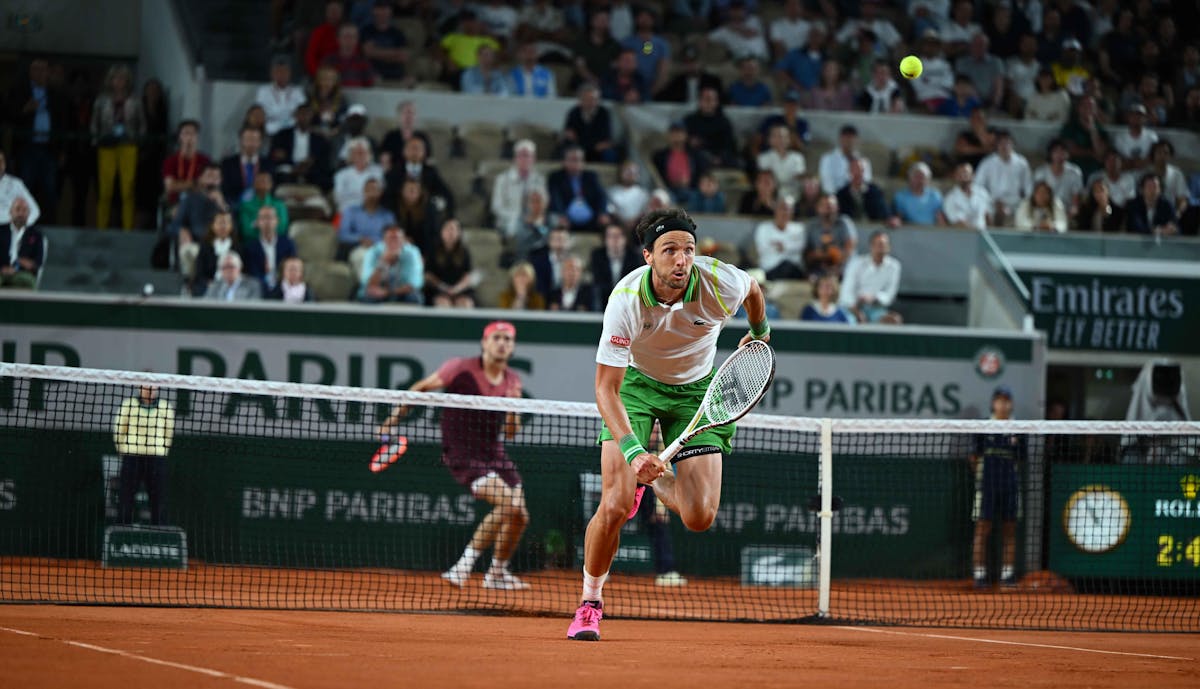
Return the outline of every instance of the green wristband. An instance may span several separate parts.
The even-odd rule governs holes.
[[[620,439],[619,446],[627,464],[631,464],[635,457],[646,452],[645,448],[641,444],[635,435],[631,433],[626,435]]]
[[[760,340],[771,332],[770,325],[765,317],[763,320],[757,323],[750,323],[750,333],[753,339]]]

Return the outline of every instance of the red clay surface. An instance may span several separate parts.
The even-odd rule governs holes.
[[[221,687],[257,686],[268,689],[438,687],[505,689],[509,687],[734,688],[786,686],[909,689],[936,687],[1195,687],[1200,647],[1195,635],[970,631],[912,628],[836,628],[808,625],[740,624],[605,620],[600,643],[565,641],[566,617],[552,618],[210,609],[0,605],[0,686],[33,689],[86,686],[101,689]]]

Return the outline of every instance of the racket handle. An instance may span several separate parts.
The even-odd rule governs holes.
[[[681,439],[677,439],[659,454],[659,458],[662,462],[667,463],[679,452],[682,447]]]

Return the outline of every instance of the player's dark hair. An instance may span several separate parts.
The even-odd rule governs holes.
[[[661,233],[654,231],[662,226],[664,232],[678,229],[690,232],[694,236],[696,232],[696,226],[694,221],[686,211],[678,208],[665,208],[646,213],[635,227],[634,232],[639,242],[647,249],[653,249],[653,243]],[[648,246],[646,241],[649,237],[650,241]]]

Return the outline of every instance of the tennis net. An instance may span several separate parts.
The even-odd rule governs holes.
[[[568,616],[578,602],[584,529],[600,495],[595,405],[0,363],[0,600],[26,602],[408,611],[471,611]],[[688,533],[675,517],[663,524],[652,501],[625,528],[606,594],[606,616],[662,619],[798,621],[1047,629],[1200,630],[1200,462],[1200,424],[838,420],[751,415],[739,423],[735,453],[725,460],[721,509],[707,533]],[[521,475],[529,521],[510,565],[528,590],[485,589],[486,552],[465,586],[452,586],[440,576],[458,557],[490,507],[458,485],[442,461],[444,441],[477,447],[493,441],[510,413],[521,418],[520,431],[504,444]],[[1012,555],[1004,552],[1006,495],[980,495],[985,475],[968,461],[982,435],[1020,444],[1025,453],[1016,464]],[[371,466],[377,451],[397,455],[398,438],[382,444],[375,429],[398,403],[411,408],[396,431],[405,449],[392,464]],[[976,581],[976,516],[996,512],[980,581]],[[119,419],[142,418],[148,432],[114,431]],[[170,442],[160,420],[170,408]],[[149,386],[158,397],[138,399]]]

